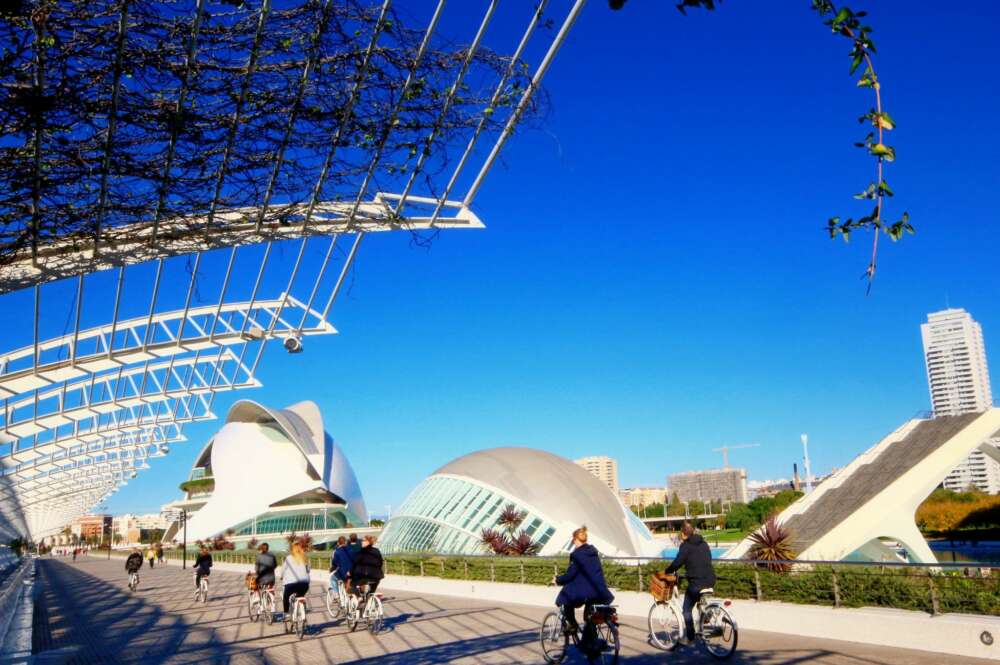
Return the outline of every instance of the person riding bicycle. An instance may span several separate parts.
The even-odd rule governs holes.
[[[598,550],[592,545],[588,544],[588,532],[585,525],[573,531],[572,550],[569,567],[564,574],[553,578],[552,583],[562,587],[554,603],[563,609],[568,631],[575,633],[580,629],[576,619],[575,610],[588,604],[610,604],[614,599],[605,580]],[[596,635],[583,634],[583,644],[589,644],[595,639]]]
[[[345,584],[350,573],[353,562],[353,555],[345,537],[342,536],[338,538],[337,545],[331,556],[330,570],[331,578],[331,588],[335,584]]]
[[[141,569],[143,562],[142,555],[138,548],[134,548],[126,560],[125,565],[125,569],[129,575],[136,573]]]
[[[360,596],[361,592],[360,587],[368,584],[368,592],[373,593],[377,590],[379,583],[384,578],[384,561],[381,552],[375,547],[376,537],[372,535],[364,535],[361,548],[355,555],[349,576],[349,581],[351,593]]]
[[[207,547],[202,546],[199,554],[194,563],[195,573],[195,583],[196,589],[199,589],[201,580],[204,577],[210,576],[210,572],[213,562],[211,555],[208,551]]]
[[[262,590],[275,584],[275,572],[277,565],[277,561],[275,555],[269,552],[269,547],[268,543],[263,543],[258,547],[259,552],[256,558],[255,567],[258,588]]]
[[[290,553],[285,559],[280,573],[283,584],[283,616],[287,622],[290,615],[290,599],[293,594],[299,596],[305,597],[308,592],[310,579],[310,568],[304,547],[300,542],[296,541],[291,544]]]
[[[681,644],[690,645],[695,635],[692,610],[700,599],[703,590],[713,588],[716,580],[712,564],[711,550],[708,544],[689,522],[684,522],[680,531],[681,544],[676,558],[665,570],[665,574],[672,574],[684,567],[688,583],[683,602],[683,615],[685,623],[685,634],[680,641]]]

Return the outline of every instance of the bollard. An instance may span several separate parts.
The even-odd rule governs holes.
[[[443,557],[440,561],[441,577],[444,578],[445,576],[445,563]]]
[[[834,608],[840,607],[841,604],[839,587],[837,574],[836,570],[832,570],[832,580],[834,599]]]
[[[521,584],[525,584],[525,570],[523,561],[521,562],[520,563],[520,578]]]
[[[763,597],[760,580],[759,571],[755,569],[754,572],[754,577],[756,600],[761,601]]]
[[[468,580],[469,578],[469,573],[468,560],[463,560],[464,567],[464,571],[465,579]]]
[[[492,559],[490,562],[490,580],[491,582],[495,582],[495,563]]]
[[[422,559],[419,562],[419,566],[420,576],[424,576],[424,563]]]
[[[637,587],[640,594],[643,590],[643,572],[641,564],[637,567],[638,581],[638,585]]]

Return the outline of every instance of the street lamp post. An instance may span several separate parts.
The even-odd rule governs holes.
[[[186,528],[187,514],[186,509],[182,508],[181,511],[181,516],[183,531],[182,554],[182,569],[186,569],[186,557],[187,541]]]

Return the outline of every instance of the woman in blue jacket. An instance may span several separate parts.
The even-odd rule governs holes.
[[[611,603],[614,598],[606,583],[598,551],[594,546],[587,543],[588,534],[585,526],[573,531],[573,550],[570,556],[570,564],[565,574],[553,578],[553,582],[562,587],[555,604],[562,607],[567,621],[567,629],[576,632],[579,628],[575,615],[575,609],[588,604],[602,604]]]

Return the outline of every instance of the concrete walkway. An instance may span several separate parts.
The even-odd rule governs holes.
[[[76,562],[62,558],[38,560],[38,580],[41,588],[35,608],[34,652],[69,646],[81,647],[73,663],[221,663],[244,664],[377,663],[389,665],[447,663],[543,663],[536,634],[545,609],[511,605],[491,605],[456,598],[414,597],[397,593],[385,594],[386,628],[378,637],[361,630],[353,634],[339,621],[331,622],[323,607],[322,589],[314,584],[310,596],[310,632],[301,642],[293,635],[285,635],[280,624],[249,623],[242,575],[218,571],[212,575],[209,603],[195,603],[192,573],[173,566],[142,570],[138,593],[129,593],[122,560],[83,557]],[[931,653],[890,649],[840,641],[823,641],[742,630],[738,653],[729,663],[760,665],[811,663],[827,665],[935,665],[943,663],[985,664],[993,661],[951,658]],[[646,645],[646,627],[630,619],[622,627],[622,664],[673,663],[681,665],[716,662],[693,648],[665,655]],[[568,662],[585,662],[577,656]]]

